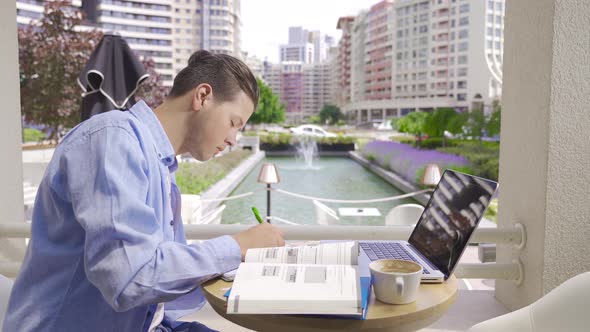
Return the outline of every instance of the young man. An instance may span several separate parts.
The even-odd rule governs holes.
[[[209,331],[207,327],[196,322],[179,324],[176,319],[200,308],[205,300],[199,289],[201,283],[219,274],[237,268],[248,248],[285,245],[280,231],[269,224],[257,225],[244,232],[187,245],[180,217],[180,194],[173,175],[177,167],[176,154],[189,153],[196,159],[204,161],[235,142],[236,133],[244,125],[258,104],[258,88],[256,80],[245,64],[230,56],[199,51],[192,55],[187,66],[176,77],[169,96],[164,103],[153,111],[141,100],[127,112],[112,111],[95,116],[73,129],[58,146],[39,187],[33,215],[31,240],[20,272],[14,284],[4,325],[6,331]]]

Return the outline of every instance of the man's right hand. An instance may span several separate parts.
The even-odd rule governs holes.
[[[245,231],[232,235],[240,247],[241,251],[242,261],[244,260],[247,249],[253,248],[274,247],[284,246],[285,243],[282,231],[268,223],[264,223],[256,226],[252,227]]]

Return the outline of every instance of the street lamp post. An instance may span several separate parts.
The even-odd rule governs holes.
[[[280,178],[275,164],[269,163],[265,163],[262,167],[259,174],[257,182],[261,183],[265,183],[267,186],[267,222],[271,223],[270,222],[271,200],[271,184],[280,182]]]

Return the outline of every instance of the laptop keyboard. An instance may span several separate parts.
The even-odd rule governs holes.
[[[402,245],[398,243],[384,242],[364,242],[359,244],[361,247],[372,261],[380,259],[395,259],[412,261],[421,265],[413,256],[408,253]],[[430,274],[430,272],[427,268],[423,266],[423,274]]]

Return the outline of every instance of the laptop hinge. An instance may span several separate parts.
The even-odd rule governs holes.
[[[432,264],[429,260],[416,249],[412,244],[408,243],[409,246],[412,247],[414,253],[419,256],[422,260],[422,261],[426,262],[431,269],[433,271],[437,270],[441,272],[445,276],[445,280],[447,277],[446,273],[445,273],[437,267]]]

